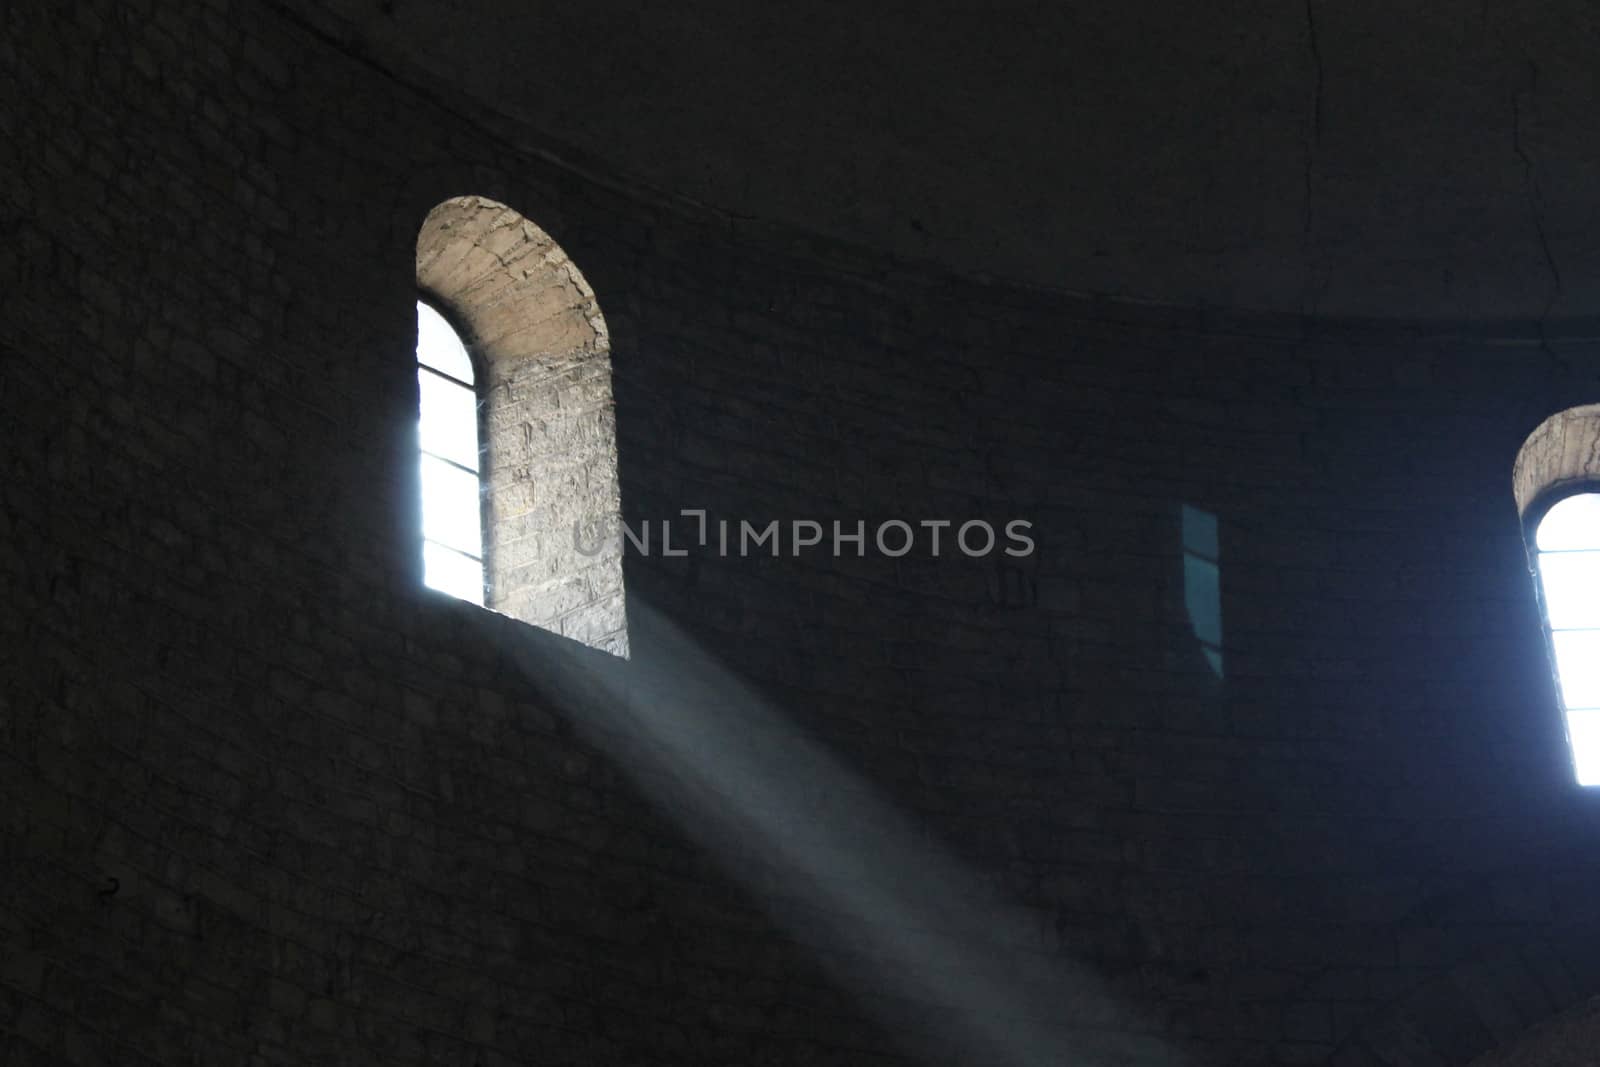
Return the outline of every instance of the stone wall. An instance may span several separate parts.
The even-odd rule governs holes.
[[[8,1063],[591,1064],[1440,1062],[1375,1039],[1393,1010],[1471,964],[1533,942],[1553,946],[1504,993],[1558,1009],[1593,992],[1595,802],[1571,781],[1509,484],[1525,436],[1549,413],[1594,399],[1600,354],[1582,322],[1472,333],[1122,306],[921,273],[868,253],[709,211],[542,157],[533,132],[511,128],[263,5],[43,4],[8,6],[0,62],[0,361],[0,791],[0,1058]],[[826,552],[726,558],[700,545],[626,558],[630,661],[420,589],[413,468],[415,248],[424,215],[456,195],[490,196],[532,218],[582,267],[610,326],[623,519],[693,529],[682,508],[733,521],[1030,520],[1030,557]],[[1213,672],[1184,598],[1184,506],[1216,516],[1224,675]],[[1431,999],[1459,1062],[1502,1039],[1492,995]]]

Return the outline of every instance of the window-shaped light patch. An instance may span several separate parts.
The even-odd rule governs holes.
[[[1538,571],[1560,691],[1578,782],[1583,785],[1600,785],[1600,493],[1584,493],[1567,497],[1550,508],[1538,525],[1535,540]]]
[[[1184,504],[1181,509],[1181,516],[1185,604],[1192,630],[1213,673],[1219,678],[1224,677],[1222,612],[1220,582],[1220,546],[1216,514]]]
[[[480,491],[477,397],[472,363],[460,338],[437,311],[419,300],[417,353],[419,396],[420,487],[423,534],[424,584],[476,604],[483,604],[484,578]]]

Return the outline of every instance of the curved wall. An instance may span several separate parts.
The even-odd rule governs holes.
[[[1600,985],[1579,947],[1593,927],[1594,802],[1570,781],[1509,484],[1516,449],[1547,413],[1594,399],[1597,353],[1591,340],[1159,310],[978,285],[770,227],[739,224],[549,166],[461,100],[424,98],[267,8],[85,5],[68,31],[55,8],[9,8],[5,116],[0,306],[3,760],[0,1017],[7,1063],[668,1063],[1407,1062],[1359,1037],[1393,1002],[1506,945],[1555,945],[1531,980],[1555,1008]],[[419,589],[412,462],[414,249],[426,211],[453,195],[486,195],[520,210],[557,239],[595,288],[611,331],[623,517],[693,529],[680,508],[731,520],[1030,519],[1037,552],[1023,559],[805,553],[774,558],[629,553],[629,662]],[[1183,508],[1216,517],[1217,603],[1186,571]],[[1194,621],[1215,616],[1223,636],[1219,679]]]

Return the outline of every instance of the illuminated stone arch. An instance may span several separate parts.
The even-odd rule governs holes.
[[[416,243],[416,280],[420,295],[448,315],[475,363],[482,432],[481,484],[486,607],[625,657],[628,643],[622,570],[616,436],[608,329],[596,295],[578,268],[547,232],[505,204],[475,195],[447,199],[427,213]]]

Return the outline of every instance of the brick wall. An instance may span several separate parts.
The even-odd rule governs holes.
[[[734,1063],[1323,1062],[1354,1049],[1388,1063],[1439,1061],[1365,1036],[1462,968],[1530,943],[1582,944],[1593,932],[1594,801],[1572,789],[1509,484],[1516,448],[1546,414],[1594,398],[1599,361],[1583,322],[1469,333],[1429,325],[1334,323],[1132,307],[946,277],[682,203],[522,146],[538,141],[260,5],[12,4],[4,15],[0,157],[0,463],[0,790],[0,1058],[9,1063]],[[598,294],[611,335],[622,516],[635,527],[702,507],[712,520],[1030,519],[1037,552],[1026,558],[907,555],[629,555],[629,662],[418,588],[413,460],[415,239],[433,205],[469,193],[511,204],[558,240]],[[1183,506],[1216,515],[1226,674],[1212,672],[1184,601]],[[1532,972],[1552,1012],[1600,988],[1581,954]],[[1445,997],[1436,1034],[1493,1006]]]

